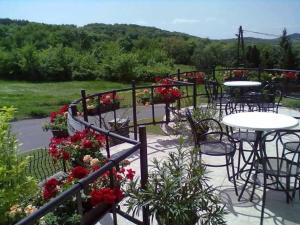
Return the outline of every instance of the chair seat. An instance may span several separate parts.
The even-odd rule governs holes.
[[[234,154],[235,150],[234,146],[231,144],[218,141],[210,141],[208,142],[204,142],[200,143],[200,152],[203,154],[215,156],[219,156],[230,155]]]
[[[235,132],[231,135],[233,139],[240,141],[242,141],[255,142],[256,138],[256,134],[255,132],[239,131],[240,132]]]
[[[295,163],[291,163],[291,161],[283,158],[269,157],[268,158],[260,159],[261,160],[256,160],[254,165],[258,170],[258,172],[263,172],[267,175],[279,177],[295,176],[299,175],[300,171],[300,167],[296,164]],[[264,168],[263,167],[262,160],[265,160],[266,168],[266,169],[267,170],[263,171]]]
[[[286,149],[293,152],[300,152],[300,143],[298,142],[288,142],[284,144],[285,149]]]

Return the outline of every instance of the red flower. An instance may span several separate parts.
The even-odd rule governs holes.
[[[78,167],[74,167],[71,171],[71,176],[78,179],[81,179],[85,177],[89,174],[89,170],[81,166],[76,166]]]
[[[84,139],[83,141],[82,139],[81,146],[84,148],[89,149],[93,147],[93,142],[90,140]]]
[[[53,197],[57,194],[58,191],[57,186],[59,184],[58,180],[54,179],[56,178],[52,178],[48,180],[47,180],[45,184],[44,183],[43,193],[43,197],[46,201],[47,200]]]
[[[127,171],[126,178],[130,180],[133,180],[135,173],[136,172],[131,169],[127,169]]]
[[[58,114],[57,112],[51,112],[50,115],[50,122],[53,123]]]
[[[114,194],[116,197],[117,201],[118,201],[124,198],[124,194],[122,190],[119,188],[114,188],[113,190]]]
[[[96,140],[97,140],[100,146],[104,146],[106,142],[106,137],[104,135],[98,134],[96,136]]]
[[[163,79],[160,77],[155,77],[155,82],[157,82],[157,83],[161,81]]]
[[[72,143],[75,143],[81,140],[83,135],[82,134],[81,132],[76,132],[75,134],[70,137],[72,138],[70,138]]]
[[[60,155],[59,151],[55,145],[51,146],[53,145],[50,145],[48,152],[54,159],[58,159]]]
[[[90,201],[93,206],[98,205],[96,204],[103,203],[112,204],[116,202],[117,198],[117,197],[112,189],[108,188],[102,188],[100,189],[94,189],[90,194],[91,198]]]
[[[65,151],[62,151],[62,156],[64,160],[69,160],[70,158],[70,153]]]
[[[64,105],[59,109],[59,113],[62,114],[63,114],[68,111],[68,105]]]

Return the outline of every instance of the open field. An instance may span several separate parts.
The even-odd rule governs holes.
[[[129,86],[129,84],[123,84],[114,82],[110,82],[101,80],[97,81],[82,81],[60,82],[56,82],[34,83],[18,81],[6,81],[0,80],[0,106],[13,106],[17,108],[16,119],[20,119],[36,117],[43,117],[48,116],[50,111],[57,110],[62,104],[67,104],[76,99],[80,98],[80,90],[85,89],[89,93],[95,93],[106,90],[125,88]]]

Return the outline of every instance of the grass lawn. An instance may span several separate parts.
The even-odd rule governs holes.
[[[85,89],[87,93],[92,94],[106,90],[119,89],[129,87],[130,84],[125,84],[100,80],[98,81],[82,81],[60,82],[50,82],[36,83],[17,81],[6,81],[0,80],[0,106],[13,106],[17,108],[16,119],[20,119],[36,117],[44,117],[49,115],[49,112],[57,110],[61,105],[70,103],[72,101],[80,98],[80,90]],[[122,95],[123,99],[129,97],[130,93]]]

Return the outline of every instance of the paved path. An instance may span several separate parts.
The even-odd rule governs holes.
[[[49,118],[43,118],[41,119],[30,119],[17,121],[12,123],[12,130],[16,135],[19,142],[21,144],[20,149],[22,152],[29,151],[33,149],[48,147],[50,138],[52,137],[51,131],[45,132],[42,129],[43,124],[49,121]],[[152,117],[151,109],[152,110],[151,106],[137,106],[137,119],[140,120],[149,118],[153,118]],[[121,109],[117,111],[117,116],[122,118],[129,117],[132,122],[132,109]],[[165,113],[164,105],[155,105],[155,118],[161,118]],[[112,120],[112,113],[105,115],[105,120]]]

